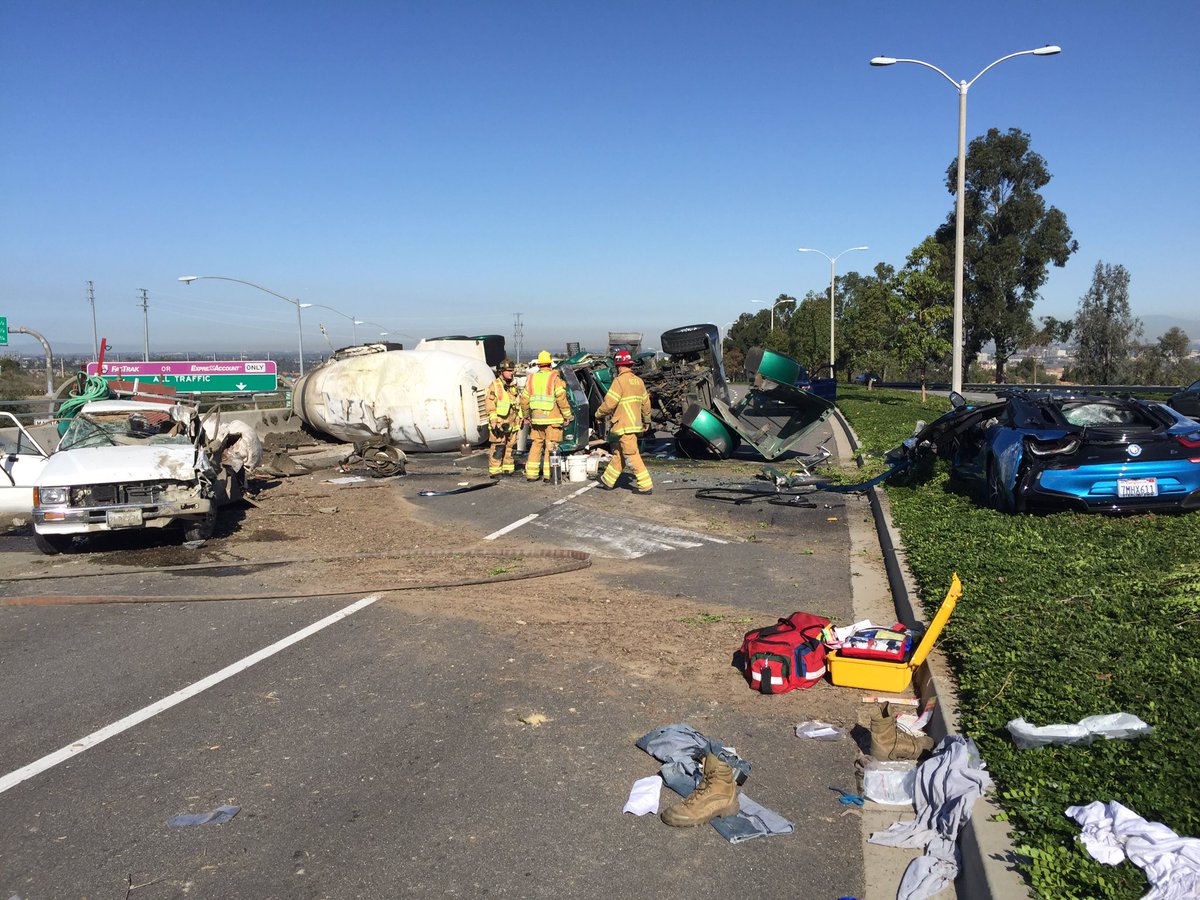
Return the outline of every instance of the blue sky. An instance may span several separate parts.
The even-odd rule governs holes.
[[[94,281],[99,332],[125,354],[141,354],[144,330],[138,289],[148,290],[151,351],[294,348],[295,310],[263,292],[218,280],[179,284],[180,274],[243,278],[318,307],[303,312],[306,349],[350,343],[353,316],[403,335],[513,333],[514,313],[522,313],[526,352],[571,341],[601,347],[608,330],[643,330],[651,347],[666,327],[708,321],[722,325],[778,295],[828,289],[829,263],[796,247],[872,249],[842,256],[839,272],[903,260],[953,209],[943,176],[956,151],[958,95],[949,82],[919,66],[868,67],[876,54],[925,60],[964,80],[1007,53],[1058,43],[1060,56],[1010,59],[983,75],[968,95],[968,139],[994,127],[1026,130],[1054,176],[1043,194],[1066,215],[1081,248],[1064,270],[1053,270],[1034,315],[1071,316],[1098,260],[1128,267],[1134,313],[1200,319],[1197,226],[1200,66],[1195,48],[1200,6],[1192,2],[855,2],[386,2],[0,2],[0,313],[66,349],[92,346],[86,281]],[[12,345],[38,351],[31,338],[13,335]],[[380,329],[358,325],[360,340]]]

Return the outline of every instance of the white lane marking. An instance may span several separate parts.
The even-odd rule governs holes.
[[[537,518],[539,514],[533,513],[513,522],[506,526],[490,534],[483,539],[489,541],[494,540],[515,529]]]
[[[538,513],[533,513],[513,522],[485,537],[482,539],[489,541],[494,540],[540,517]],[[591,482],[565,497],[553,502],[551,506],[557,506],[570,500],[595,487],[595,483]]]
[[[372,595],[359,600],[349,606],[282,639],[160,700],[0,778],[0,794],[62,762],[82,753],[86,750],[188,699],[377,601],[380,595]]]

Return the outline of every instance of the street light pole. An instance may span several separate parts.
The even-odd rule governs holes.
[[[93,360],[98,362],[99,356],[99,347],[95,308],[94,285],[92,280],[87,281],[88,289],[88,297],[91,307],[93,331]]]
[[[189,284],[197,280],[225,280],[249,286],[255,288],[292,304],[296,307],[298,328],[299,376],[304,376],[304,354],[301,309],[312,307],[312,304],[302,303],[297,299],[290,298],[256,283],[233,277],[209,275],[187,275],[178,277],[179,281]]]
[[[770,332],[774,332],[775,310],[776,306],[782,303],[794,303],[796,302],[794,298],[786,297],[776,298],[771,307],[770,324]],[[753,303],[764,303],[767,301],[756,301]]]
[[[815,252],[829,260],[831,268],[830,294],[829,292],[830,304],[829,355],[830,377],[834,377],[835,355],[835,294],[836,260],[846,252],[869,250],[869,246],[858,246],[846,249],[831,257],[823,252],[812,248],[798,248],[798,252]]]
[[[961,392],[962,386],[963,333],[963,300],[965,221],[964,203],[965,199],[966,115],[967,107],[967,94],[971,86],[986,72],[1003,61],[1025,55],[1046,56],[1059,54],[1062,49],[1054,44],[1039,48],[1016,52],[1002,57],[989,64],[969,81],[961,80],[957,82],[943,70],[927,62],[913,59],[902,59],[883,56],[872,58],[869,65],[877,67],[889,66],[898,63],[912,63],[931,69],[946,78],[959,93],[959,119],[957,171],[955,269],[952,341],[952,369],[951,386],[954,391]]]
[[[356,316],[346,314],[330,306],[322,304],[309,304],[313,306],[326,309],[350,320],[352,324],[352,339],[353,345],[357,345],[357,326],[363,324],[368,324],[362,320],[358,320]]]

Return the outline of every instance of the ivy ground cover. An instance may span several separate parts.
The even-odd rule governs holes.
[[[1034,516],[997,513],[951,486],[943,464],[927,482],[911,485],[888,485],[889,502],[930,619],[956,570],[965,590],[940,643],[959,677],[961,730],[975,739],[997,783],[1000,801],[1014,831],[1025,874],[1036,896],[1047,898],[1139,898],[1149,889],[1139,869],[1127,863],[1112,868],[1093,861],[1076,841],[1078,826],[1063,814],[1068,806],[1115,799],[1151,821],[1160,821],[1186,837],[1200,834],[1200,513],[1116,517],[1070,513]],[[878,454],[909,437],[918,418],[930,421],[950,408],[946,399],[931,397],[923,404],[911,393],[839,388],[839,405],[868,453]],[[1016,750],[1005,728],[1017,716],[1037,725],[1075,722],[1086,716],[1120,711],[1136,714],[1155,728],[1153,736],[1130,741],[1100,741],[1089,746]]]

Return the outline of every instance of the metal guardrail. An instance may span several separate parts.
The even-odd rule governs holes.
[[[1001,390],[1011,389],[1032,391],[1039,390],[1068,390],[1092,393],[1113,394],[1163,394],[1169,396],[1182,390],[1182,385],[1165,386],[1161,385],[1093,385],[1056,383],[1052,384],[997,383],[964,383],[963,392],[978,393],[994,393]],[[919,390],[921,386],[919,382],[874,382],[874,387],[907,390]],[[927,391],[949,391],[951,387],[950,383],[931,382],[926,384]]]

